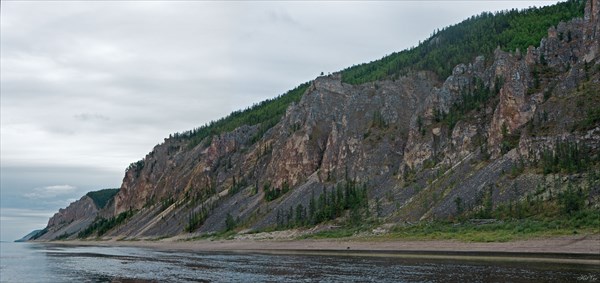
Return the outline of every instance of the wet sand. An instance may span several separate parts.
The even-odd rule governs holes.
[[[421,257],[447,259],[452,258],[461,259],[493,260],[504,259],[519,260],[523,261],[576,263],[600,265],[600,235],[581,235],[505,242],[483,243],[443,240],[412,241],[404,240],[373,240],[351,239],[303,240],[197,240],[180,241],[173,239],[166,239],[154,241],[118,241],[114,240],[104,241],[61,241],[52,243],[57,244],[82,246],[124,246],[149,248],[163,250],[174,250],[192,252],[250,252],[280,254],[313,254],[355,256]]]

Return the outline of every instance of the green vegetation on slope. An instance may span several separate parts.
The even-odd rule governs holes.
[[[347,180],[343,183],[338,183],[337,187],[330,190],[325,188],[318,198],[312,195],[307,208],[300,203],[296,206],[290,206],[288,211],[277,210],[277,229],[283,229],[296,227],[309,226],[335,219],[343,215],[347,211],[349,211],[348,225],[355,226],[361,223],[364,216],[369,216],[368,203],[368,196],[366,184],[358,185],[355,181]]]
[[[447,113],[441,110],[437,110],[434,114],[434,120],[436,123],[440,122],[448,127],[449,134],[451,134],[452,130],[458,121],[462,120],[470,111],[476,110],[480,111],[484,110],[486,105],[488,105],[490,99],[497,96],[500,90],[499,90],[498,86],[502,85],[502,78],[496,78],[496,87],[493,91],[489,87],[485,87],[483,81],[479,78],[473,78],[469,91],[463,91],[461,94],[461,99],[454,103]],[[425,129],[420,127],[421,132],[423,135]]]
[[[86,238],[90,236],[95,234],[99,237],[103,235],[110,230],[115,227],[125,222],[125,221],[136,213],[136,211],[129,210],[121,213],[116,216],[112,217],[108,219],[99,217],[83,231],[79,232],[78,238]]]
[[[389,233],[378,235],[368,235],[377,225],[367,223],[361,226],[345,226],[337,229],[321,231],[316,233],[301,236],[300,239],[331,239],[355,237],[364,232],[364,236],[355,239],[362,240],[392,240],[396,239],[413,240],[457,240],[467,242],[503,242],[533,238],[580,234],[595,234],[600,233],[600,211],[588,209],[576,213],[572,215],[559,217],[554,219],[538,219],[534,218],[518,219],[510,219],[483,224],[467,221],[459,223],[441,221],[427,222],[422,222],[414,225],[398,226],[393,227]]]
[[[439,221],[408,226],[397,226],[388,237],[412,239],[455,239],[464,241],[487,242],[507,241],[537,237],[590,233],[595,234],[600,233],[600,210],[589,206],[586,201],[589,197],[589,190],[579,186],[569,184],[566,190],[552,194],[552,184],[539,185],[535,193],[529,194],[522,200],[514,202],[502,203],[496,205],[492,203],[490,195],[485,196],[483,206],[479,208],[461,215],[457,221]],[[587,187],[600,185],[600,172],[590,170],[587,177],[588,183]],[[461,201],[456,201],[458,207]],[[485,220],[483,225],[479,220]]]
[[[569,181],[566,189],[558,189],[563,182],[561,175],[555,174],[553,182],[544,182],[538,185],[535,192],[530,193],[520,200],[496,203],[492,200],[492,187],[485,192],[478,207],[467,209],[460,198],[454,199],[458,213],[458,218],[440,219],[429,222],[421,222],[414,224],[403,224],[395,226],[387,233],[380,235],[371,235],[371,231],[379,226],[378,219],[369,219],[362,221],[357,225],[348,225],[303,236],[300,238],[342,238],[353,237],[362,233],[366,235],[358,238],[367,240],[371,239],[380,240],[394,239],[427,240],[457,240],[471,242],[500,242],[540,237],[580,234],[595,234],[600,233],[600,210],[589,202],[591,188],[597,188],[600,184],[600,171],[598,167],[589,168],[585,175],[585,181],[578,184]]]
[[[545,149],[542,153],[541,159],[537,163],[538,166],[543,169],[544,174],[564,172],[570,174],[583,172],[591,167],[597,161],[590,148],[584,144],[578,144],[573,142],[556,140],[555,149]]]
[[[502,242],[539,237],[580,234],[594,234],[600,232],[600,212],[596,210],[585,210],[570,216],[564,216],[553,219],[538,219],[534,218],[520,219],[510,219],[484,224],[480,224],[468,222],[461,223],[441,222],[421,223],[413,226],[397,227],[388,235],[383,237],[420,240],[427,239],[443,240],[448,239],[470,242]]]
[[[581,234],[600,234],[600,211],[596,209],[579,207],[570,213],[551,217],[533,216],[522,218],[507,218],[487,223],[480,223],[476,221],[464,220],[459,222],[445,221],[422,222],[412,225],[399,225],[392,228],[390,232],[380,235],[370,235],[371,231],[376,228],[378,223],[374,222],[356,226],[347,225],[336,229],[323,231],[302,236],[301,239],[347,238],[356,236],[364,232],[365,236],[356,238],[366,240],[384,240],[395,239],[418,240],[456,240],[468,242],[501,242],[542,237]],[[561,209],[573,208],[571,200],[560,204]],[[574,194],[570,192],[566,194]]]
[[[289,193],[290,188],[286,181],[284,183],[281,189],[277,188],[271,188],[271,184],[270,183],[264,184],[263,188],[264,192],[264,199],[268,202],[276,199],[283,195],[285,195],[288,191]]]
[[[584,6],[584,1],[578,0],[571,0],[550,6],[539,8],[532,8],[521,11],[515,9],[495,13],[485,12],[477,16],[472,17],[458,24],[448,27],[436,32],[428,39],[416,47],[386,56],[379,60],[350,67],[342,71],[342,78],[345,83],[358,84],[397,77],[407,73],[412,70],[429,70],[444,78],[450,75],[453,67],[460,63],[471,62],[476,56],[483,55],[489,56],[498,46],[505,51],[513,51],[519,48],[522,52],[530,46],[538,46],[542,38],[547,35],[548,27],[557,25],[561,21],[567,21],[573,18],[583,16]]]
[[[252,144],[260,139],[264,133],[278,123],[288,107],[293,102],[299,102],[302,96],[309,86],[309,82],[302,84],[286,93],[275,98],[266,100],[244,110],[235,111],[226,117],[186,132],[173,134],[173,138],[190,139],[189,147],[193,147],[199,144],[204,140],[209,137],[223,133],[232,131],[237,128],[244,125],[255,125],[260,124],[259,132],[252,138]]]
[[[87,193],[86,195],[91,198],[99,209],[104,208],[109,201],[118,193],[119,189],[102,189],[104,190],[100,190]]]

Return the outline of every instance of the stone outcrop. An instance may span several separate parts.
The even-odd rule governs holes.
[[[531,79],[530,71],[525,61],[511,54],[497,50],[495,54],[494,64],[491,70],[495,77],[500,77],[504,79],[504,83],[499,94],[499,103],[494,112],[489,132],[488,145],[493,156],[500,157],[500,144],[507,134],[511,134],[530,120],[535,110],[536,104],[539,100],[538,95],[529,97],[526,94],[528,87],[528,83]]]
[[[38,240],[49,240],[59,238],[73,238],[75,234],[84,229],[94,221],[99,212],[99,209],[91,198],[87,195],[72,203],[67,207],[58,211],[55,215],[50,218],[45,233],[38,238]]]

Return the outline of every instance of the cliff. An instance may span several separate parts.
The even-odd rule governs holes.
[[[536,47],[508,52],[497,49],[490,57],[480,56],[456,66],[449,77],[441,78],[434,72],[413,70],[402,76],[355,85],[342,82],[343,73],[321,76],[312,81],[298,103],[292,103],[278,123],[263,133],[261,125],[243,125],[232,131],[209,136],[196,144],[186,137],[177,136],[168,138],[127,170],[121,188],[105,207],[98,208],[90,198],[85,196],[51,218],[41,240],[95,236],[125,238],[157,238],[187,233],[200,234],[235,228],[249,230],[315,225],[328,219],[350,219],[358,206],[363,217],[375,217],[384,222],[399,223],[438,219],[452,219],[467,210],[478,211],[490,200],[493,206],[522,201],[534,194],[542,198],[552,198],[548,183],[553,182],[554,195],[574,185],[584,188],[589,193],[585,204],[598,207],[600,187],[592,172],[597,167],[600,144],[600,74],[598,0],[591,0],[586,3],[584,19],[574,19],[549,28],[547,37]],[[577,164],[586,163],[573,169],[546,170],[543,160],[549,153],[557,155],[564,145],[577,147]],[[320,204],[333,207],[326,211]]]
[[[48,240],[65,238],[74,234],[84,229],[94,221],[99,211],[99,209],[94,202],[93,199],[86,195],[80,199],[70,204],[67,208],[61,209],[53,216],[49,219],[48,224],[43,231],[31,238],[37,240]]]

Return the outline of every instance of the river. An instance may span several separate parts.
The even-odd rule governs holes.
[[[122,282],[135,283],[158,282],[600,282],[599,265],[554,263],[538,263],[504,260],[451,259],[432,259],[427,256],[416,258],[398,256],[392,257],[385,256],[285,254],[218,252],[183,252],[134,247],[65,246],[54,244],[2,242],[0,246],[0,282]]]

